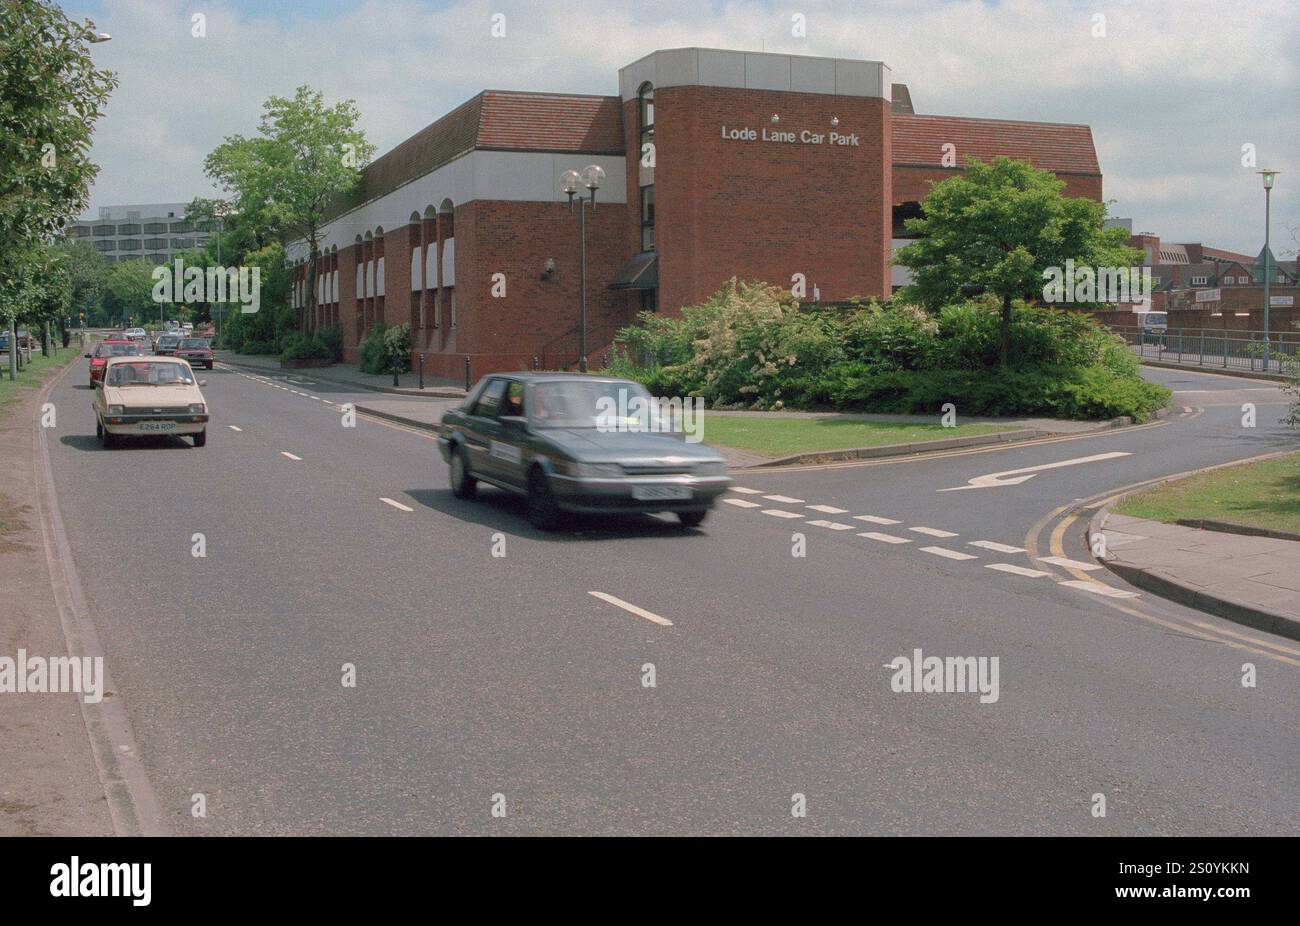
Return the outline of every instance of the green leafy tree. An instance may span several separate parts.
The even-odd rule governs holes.
[[[230,136],[204,160],[206,173],[224,190],[232,195],[231,208],[255,224],[270,229],[282,245],[299,238],[306,242],[309,253],[308,304],[301,320],[303,327],[316,308],[316,268],[326,212],[335,197],[352,189],[375,150],[358,127],[359,110],[351,99],[327,107],[322,94],[305,85],[298,87],[292,99],[274,96],[265,102],[258,137]]]
[[[19,280],[31,281],[32,268],[44,266],[36,257],[39,249],[86,207],[90,185],[99,169],[89,159],[92,130],[117,82],[112,72],[95,68],[88,49],[96,34],[92,23],[71,21],[53,0],[3,0],[0,4],[0,276],[10,291],[10,299],[0,301],[0,320],[13,319],[17,304],[11,292]]]
[[[101,313],[101,304],[111,265],[89,242],[71,239],[55,245],[55,251],[63,257],[69,273],[72,292],[70,311],[74,318],[79,313],[86,313],[87,319],[93,324],[97,323],[97,318]]]
[[[1009,362],[1013,302],[1041,300],[1047,268],[1063,268],[1068,260],[1089,267],[1133,267],[1141,258],[1140,252],[1127,246],[1127,233],[1122,229],[1103,229],[1106,205],[1086,198],[1070,198],[1063,196],[1064,182],[1026,162],[1000,157],[988,164],[969,158],[966,173],[934,185],[923,203],[923,216],[906,220],[907,230],[921,236],[897,254],[894,262],[910,269],[914,281],[898,295],[931,311],[985,294],[996,295],[1001,305],[1000,362],[1005,367]]]
[[[104,305],[109,318],[125,326],[133,319],[137,325],[155,321],[160,317],[160,307],[152,300],[155,282],[153,278],[154,264],[143,260],[120,261],[112,265],[105,284]]]

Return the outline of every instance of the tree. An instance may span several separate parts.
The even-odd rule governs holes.
[[[968,158],[966,173],[934,185],[922,204],[923,216],[906,220],[907,229],[921,237],[900,251],[894,261],[911,269],[913,281],[898,297],[921,304],[931,311],[987,293],[996,294],[1002,305],[1000,362],[1005,367],[1009,362],[1012,303],[1018,299],[1030,302],[1041,299],[1047,268],[1063,268],[1068,260],[1087,267],[1133,267],[1141,258],[1140,252],[1127,246],[1127,233],[1122,229],[1103,229],[1106,205],[1089,199],[1063,197],[1064,181],[1027,163],[999,157],[989,164]]]
[[[104,305],[110,319],[120,320],[124,327],[133,318],[139,325],[158,317],[160,310],[152,298],[155,284],[153,277],[154,265],[146,260],[128,260],[112,264],[105,284]]]
[[[356,125],[360,113],[352,99],[326,107],[322,94],[305,85],[298,87],[292,99],[273,96],[265,102],[258,137],[230,136],[205,159],[205,171],[224,191],[233,194],[233,210],[272,230],[283,246],[298,238],[306,241],[309,253],[308,304],[300,320],[303,328],[316,309],[316,270],[325,213],[336,196],[353,189],[375,149]]]
[[[111,265],[98,251],[87,242],[78,240],[67,240],[54,246],[55,251],[63,257],[70,276],[71,292],[70,312],[75,313],[85,312],[88,318],[98,314]]]
[[[0,3],[0,275],[9,293],[9,300],[0,299],[0,320],[16,318],[15,286],[36,284],[29,274],[42,264],[37,258],[45,243],[61,234],[61,229],[85,208],[91,183],[99,168],[88,159],[92,131],[117,80],[111,72],[94,68],[88,47],[96,32],[89,21],[73,22],[53,0],[5,0]]]

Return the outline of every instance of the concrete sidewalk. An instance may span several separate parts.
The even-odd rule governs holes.
[[[1191,528],[1107,512],[1100,516],[1108,554],[1104,564],[1130,583],[1172,600],[1234,621],[1294,639],[1300,639],[1300,542]]]
[[[225,350],[214,351],[216,361],[264,373],[287,374],[384,393],[439,398],[463,398],[466,393],[462,383],[425,376],[423,390],[418,388],[418,373],[414,372],[399,374],[398,387],[394,388],[392,374],[363,374],[355,365],[340,363],[328,367],[297,369],[282,369],[278,357],[259,355],[244,355]]]

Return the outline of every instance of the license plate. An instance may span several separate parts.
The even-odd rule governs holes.
[[[631,491],[633,499],[645,501],[660,501],[689,500],[692,496],[692,491],[689,487],[669,486],[633,486]]]
[[[144,422],[139,425],[141,432],[158,432],[175,430],[176,426],[176,422]]]

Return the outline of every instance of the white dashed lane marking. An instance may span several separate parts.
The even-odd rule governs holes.
[[[239,427],[232,425],[227,426],[232,430],[237,432],[241,432],[243,430]]]
[[[763,509],[762,513],[774,517],[790,519],[797,519],[802,517],[802,514],[776,509]]]
[[[763,498],[770,501],[791,504],[801,504],[805,500],[781,495],[764,495]]]
[[[914,532],[936,537],[945,538],[958,537],[957,533],[947,531],[923,526],[918,527],[909,527],[908,529]]]
[[[762,491],[750,488],[736,486],[732,486],[729,491],[731,491],[743,494],[748,494],[759,495],[763,494]]]
[[[387,497],[381,497],[380,500],[386,504],[392,507],[405,512],[412,512],[414,509]]]
[[[856,535],[890,544],[907,544],[913,542],[909,539],[896,536],[880,532],[862,532]]]
[[[1120,598],[1129,598],[1138,597],[1137,593],[1122,590],[1097,582],[1083,580],[1060,581],[1059,585],[1107,597]]]
[[[737,507],[746,508],[754,508],[761,507],[758,503],[746,501],[742,499],[726,498],[723,502]]]
[[[986,564],[985,568],[1013,574],[1026,577],[1043,577],[1051,575],[1044,571],[1032,569],[1011,564],[999,563]]]
[[[607,593],[590,590],[588,594],[640,617],[662,626],[674,626],[670,620],[622,600]]]
[[[824,520],[811,520],[804,523],[839,531],[854,529],[851,525]]]
[[[842,514],[847,513],[847,509],[826,505],[815,504],[805,506],[811,510],[829,514]]]
[[[971,560],[977,557],[957,551],[935,546],[918,548],[924,552],[955,560]]]
[[[866,522],[884,525],[892,525],[901,523],[899,520],[870,515],[854,516],[854,519]]]
[[[1073,568],[1088,571],[1094,571],[1101,570],[1103,567],[1094,563],[1087,563],[1074,560],[1063,557],[1052,556],[1050,557],[1037,557],[1038,561],[1067,568]]]
[[[1011,554],[1028,552],[1023,548],[1012,546],[990,541],[979,540],[969,542],[969,545],[1002,553]]]
[[[289,452],[285,451],[280,451],[281,455],[291,460],[296,461],[301,461],[302,458]]]

